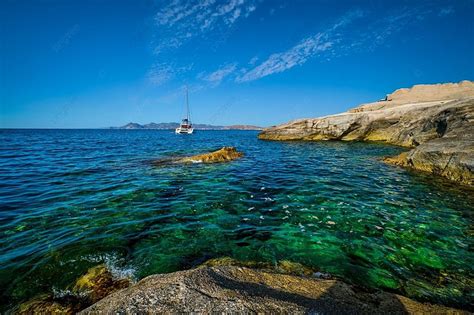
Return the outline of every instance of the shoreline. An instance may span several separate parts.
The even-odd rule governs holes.
[[[354,284],[350,284],[342,279],[290,261],[281,261],[274,265],[262,262],[240,261],[227,257],[223,257],[209,260],[194,268],[168,273],[150,275],[134,283],[129,279],[116,279],[103,264],[91,268],[72,285],[71,295],[59,297],[41,295],[19,305],[13,312],[21,314],[40,312],[53,312],[86,314],[123,312],[128,313],[157,312],[279,312],[306,313],[310,312],[362,314],[367,313],[434,313],[467,314],[473,310],[453,308],[449,306],[414,300],[403,295],[385,290],[367,288]]]
[[[280,125],[264,129],[258,136],[259,139],[282,141],[292,140],[319,141],[331,140],[383,142],[412,149],[395,157],[386,157],[386,163],[438,175],[463,185],[474,187],[474,81],[463,81],[462,82],[431,85],[416,85],[409,89],[400,89],[387,96],[387,100],[363,104],[346,112],[317,118],[296,120]]]

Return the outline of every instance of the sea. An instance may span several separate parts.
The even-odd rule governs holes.
[[[39,294],[64,294],[75,280],[93,266],[105,263],[116,277],[129,277],[137,280],[151,274],[172,272],[195,267],[212,258],[229,257],[244,261],[256,261],[277,264],[283,260],[298,263],[367,289],[383,289],[423,301],[470,309],[474,303],[474,260],[473,241],[474,191],[438,177],[385,164],[381,159],[404,152],[404,148],[380,143],[342,142],[265,141],[257,139],[258,131],[197,131],[191,135],[177,135],[171,130],[4,130],[0,134],[0,311],[4,311]],[[170,163],[157,166],[154,161],[167,158],[192,155],[216,150],[224,146],[235,146],[245,157],[228,163],[183,165]]]

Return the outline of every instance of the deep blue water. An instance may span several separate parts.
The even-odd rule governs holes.
[[[195,266],[210,258],[229,256],[237,259],[272,262],[290,260],[327,272],[359,285],[395,291],[417,299],[465,307],[473,304],[474,262],[472,231],[474,207],[474,192],[434,177],[386,165],[381,160],[382,156],[399,154],[401,148],[382,144],[331,142],[275,142],[258,140],[254,131],[198,131],[192,136],[175,135],[172,131],[138,130],[0,130],[0,264],[1,310],[43,292],[60,292],[90,267],[105,262],[114,272],[140,278],[153,273],[169,272]],[[191,155],[218,149],[223,146],[234,146],[245,154],[245,158],[224,164],[151,166],[153,160],[176,155]]]

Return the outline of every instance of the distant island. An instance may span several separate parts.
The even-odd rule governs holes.
[[[156,123],[152,122],[147,124],[142,124],[131,122],[123,126],[117,127],[110,127],[110,129],[146,129],[167,130],[171,130],[179,127],[179,123],[175,122],[163,123]],[[236,125],[222,126],[206,124],[193,124],[194,130],[263,130],[263,127],[256,126],[250,125]]]

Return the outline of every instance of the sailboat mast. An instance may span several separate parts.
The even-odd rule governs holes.
[[[188,92],[188,87],[186,85],[186,104],[187,116],[188,124],[190,120],[189,107]]]

